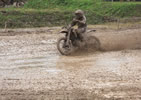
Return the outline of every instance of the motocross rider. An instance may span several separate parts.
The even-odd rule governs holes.
[[[73,33],[77,35],[76,36],[82,41],[84,40],[84,34],[86,31],[87,26],[86,22],[86,18],[83,11],[81,10],[76,10],[75,13],[75,17],[69,26],[69,27],[73,27],[73,26],[77,25],[77,29],[73,29]]]

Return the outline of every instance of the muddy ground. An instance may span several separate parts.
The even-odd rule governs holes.
[[[94,27],[98,30],[94,33],[89,33],[90,35],[94,35],[100,39],[101,43],[101,47],[103,51],[90,51],[80,50],[73,54],[69,56],[63,56],[57,51],[56,44],[56,40],[63,35],[58,34],[60,27],[47,28],[25,29],[7,30],[1,29],[0,32],[0,100],[123,100],[141,100],[141,27],[136,28],[116,29],[112,29],[106,28],[102,26],[102,28],[98,27]],[[89,28],[93,28],[91,25]]]

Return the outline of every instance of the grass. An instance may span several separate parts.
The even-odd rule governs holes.
[[[55,9],[64,10],[62,11],[68,10],[73,11],[77,9],[81,9],[87,11],[92,11],[98,14],[109,16],[120,16],[118,17],[130,16],[139,15],[137,11],[136,13],[136,5],[141,6],[141,2],[104,2],[101,0],[30,0],[25,6],[25,8],[40,9]]]
[[[82,8],[86,8],[84,9],[92,7],[93,4],[96,3],[100,2],[100,0],[31,0],[24,6],[27,8],[41,9],[45,9],[60,8],[65,8],[70,9],[73,10],[71,9]]]
[[[12,28],[19,27],[36,27],[51,26],[55,26],[67,24],[71,21],[73,17],[73,13],[76,9],[80,9],[84,10],[87,18],[87,23],[90,24],[97,24],[104,23],[108,21],[111,21],[118,18],[135,17],[141,17],[141,2],[103,2],[99,0],[29,0],[25,5],[23,8],[16,8],[12,7],[8,8],[0,8],[0,11],[6,11],[6,13],[0,13],[0,27],[4,28],[4,23],[6,22],[10,23],[8,25],[8,27]]]

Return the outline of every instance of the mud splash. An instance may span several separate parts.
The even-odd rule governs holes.
[[[100,30],[99,30],[96,32],[88,33],[87,35],[88,39],[86,40],[87,44],[76,51],[78,53],[75,53],[75,54],[83,52],[83,53],[86,52],[95,52],[96,50],[101,51],[116,51],[130,49],[134,50],[135,49],[141,49],[141,30],[139,29],[132,29],[132,32],[131,29],[126,29],[128,30],[115,31],[117,30],[112,31],[108,31],[104,32]],[[98,41],[99,43],[95,42]],[[96,48],[99,47],[98,49]],[[96,46],[97,45],[99,46]]]

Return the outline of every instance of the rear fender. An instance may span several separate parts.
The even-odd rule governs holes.
[[[69,33],[66,31],[62,31],[59,33]]]

